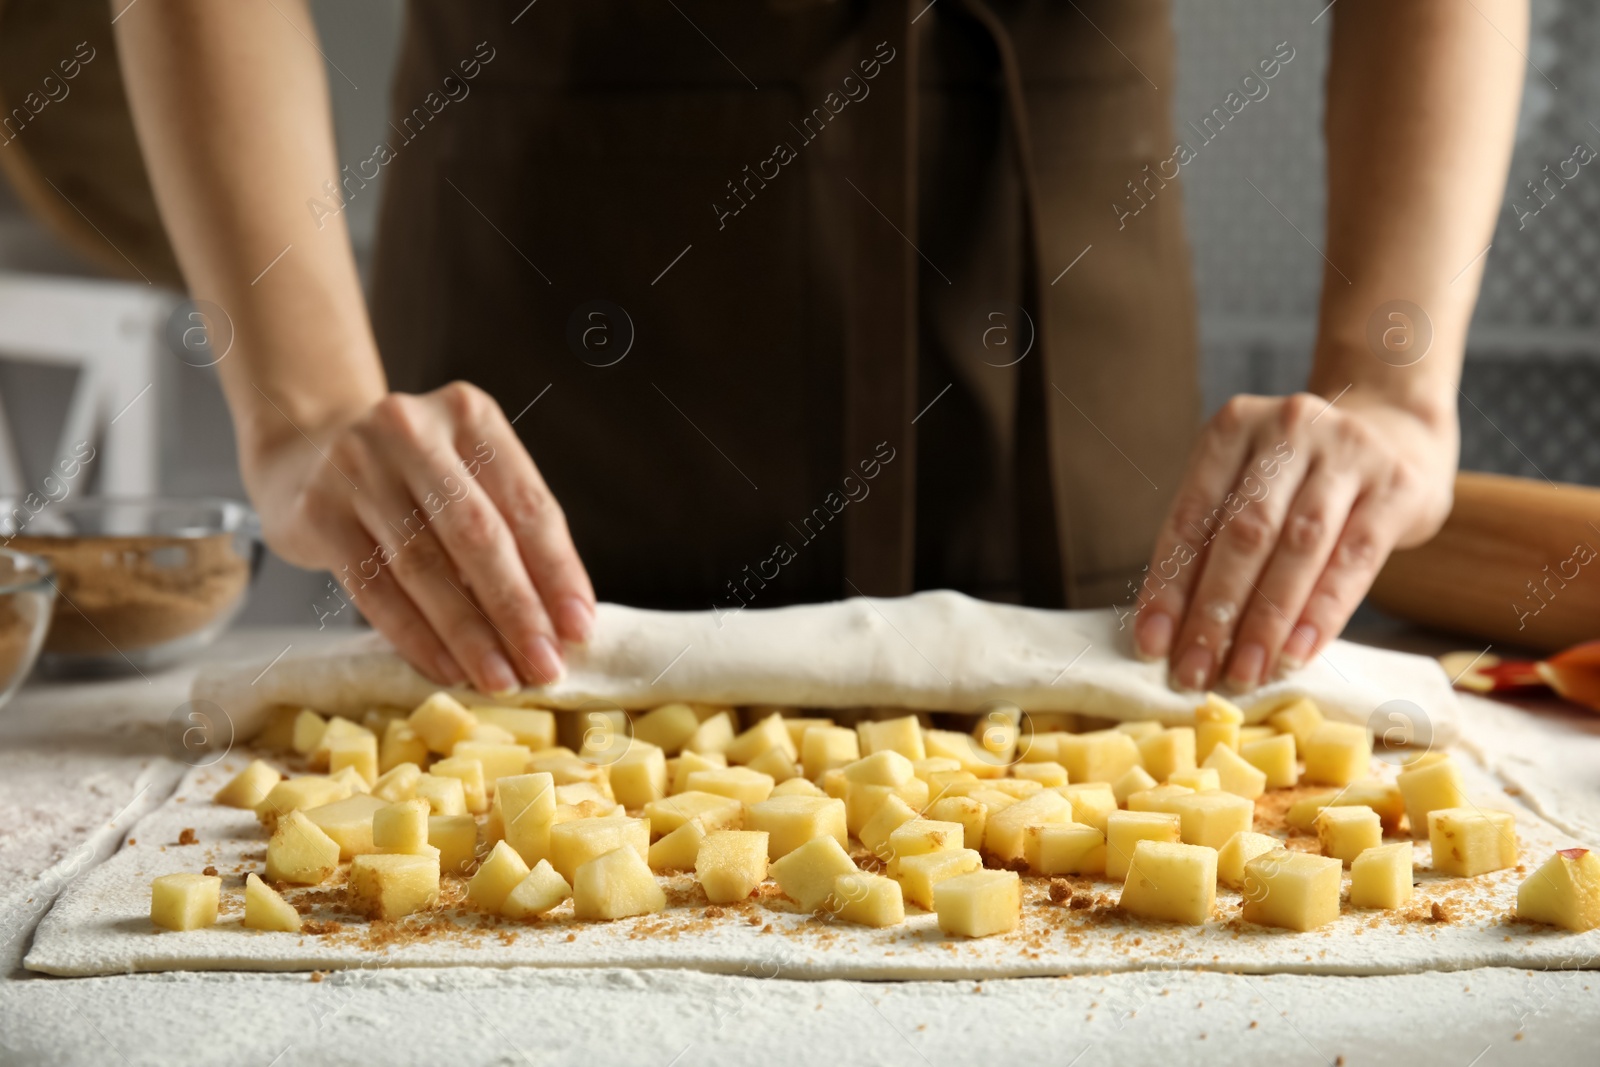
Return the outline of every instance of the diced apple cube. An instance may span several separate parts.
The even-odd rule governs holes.
[[[275,828],[279,820],[291,812],[320,806],[349,797],[353,793],[348,784],[323,776],[310,775],[282,780],[272,787],[265,798],[256,809],[257,816],[269,832]]]
[[[895,750],[882,750],[842,766],[841,772],[850,785],[872,785],[896,787],[915,777],[913,762]]]
[[[221,879],[216,876],[188,873],[174,873],[155,878],[152,883],[150,918],[155,925],[171,930],[185,931],[215,925],[218,915]]]
[[[214,795],[214,802],[226,806],[253,810],[261,804],[283,777],[276,769],[258,759],[253,761]]]
[[[1254,805],[1252,801],[1228,792],[1216,791],[1173,798],[1170,809],[1181,818],[1181,840],[1186,844],[1206,846],[1218,850],[1236,833],[1251,831],[1253,827]]]
[[[248,929],[294,933],[300,931],[302,924],[301,916],[282,896],[252,872],[247,874],[245,888],[245,904],[243,924]]]
[[[881,928],[903,922],[905,917],[902,890],[899,883],[885,876],[858,871],[841,875],[836,879],[831,893],[824,904],[826,910],[840,920],[876,928]]]
[[[1111,812],[1117,810],[1118,804],[1110,785],[1102,781],[1067,785],[1056,789],[1071,803],[1073,821],[1094,827],[1104,833],[1106,822]]]
[[[1514,866],[1519,858],[1514,816],[1510,812],[1472,807],[1459,807],[1431,811],[1427,817],[1432,855],[1432,866],[1435,871],[1460,877],[1469,877]]]
[[[549,858],[552,866],[575,886],[578,868],[591,860],[621,847],[631,847],[637,852],[642,865],[646,860],[649,848],[650,822],[645,819],[611,816],[612,817],[579,819],[554,825],[551,829]]]
[[[364,730],[361,734],[337,738],[328,747],[328,768],[331,775],[336,774],[348,767],[354,770],[369,787],[378,778],[378,745],[376,737]]]
[[[1409,840],[1370,848],[1355,857],[1350,866],[1351,876],[1350,905],[1357,908],[1395,909],[1410,901],[1413,891],[1413,845]]]
[[[939,928],[947,934],[969,937],[981,937],[1008,932],[1020,925],[1021,911],[1020,879],[1017,873],[1007,870],[979,870],[942,879],[932,887]]]
[[[887,751],[895,752],[912,761],[924,759],[927,754],[921,725],[915,714],[888,720],[861,722],[859,735],[863,755],[869,755]]]
[[[460,777],[422,773],[415,784],[415,797],[428,800],[433,813],[439,815],[466,815],[468,810],[464,782]]]
[[[273,751],[287,751],[292,750],[294,723],[301,709],[287,706],[279,706],[270,710],[265,725],[249,740],[252,748]]]
[[[684,750],[689,752],[725,754],[727,749],[733,744],[735,737],[735,730],[732,716],[726,711],[721,711],[700,722],[693,734],[684,742]]]
[[[749,769],[769,775],[778,784],[793,780],[807,781],[800,777],[800,770],[794,758],[789,755],[786,750],[780,747],[774,747],[756,757],[747,764]]]
[[[381,776],[404,764],[414,764],[420,769],[427,761],[429,754],[428,748],[407,720],[391,720],[384,728],[379,747],[379,770]]]
[[[732,767],[724,769],[713,769],[694,772],[688,778],[688,790],[728,797],[745,804],[757,804],[767,799],[775,785],[773,777],[746,767]]]
[[[1428,815],[1436,810],[1466,806],[1467,800],[1458,765],[1447,757],[1426,764],[1414,765],[1400,772],[1395,781],[1402,797],[1413,837],[1420,838],[1428,834]]]
[[[462,741],[496,745],[509,744],[517,744],[514,735],[509,731],[497,725],[480,720],[465,736]]]
[[[1196,792],[1215,791],[1221,789],[1221,780],[1219,772],[1214,768],[1197,768],[1178,771],[1169,777],[1166,784],[1171,785],[1182,786]]]
[[[674,759],[667,761],[668,773],[670,780],[669,796],[688,791],[688,776],[702,770],[722,769],[728,766],[726,758],[722,753],[698,753],[686,752]]]
[[[1312,734],[1325,720],[1318,706],[1308,698],[1300,698],[1268,716],[1268,723],[1280,732],[1289,734],[1294,737],[1298,752],[1303,751]]]
[[[587,861],[578,868],[571,880],[575,914],[578,919],[611,920],[663,911],[666,906],[665,894],[640,852],[630,847],[622,846]]]
[[[1124,731],[1108,729],[1078,734],[1063,734],[1056,747],[1055,760],[1065,766],[1070,783],[1114,782],[1134,767],[1141,765],[1141,744]]]
[[[1068,785],[1069,777],[1065,767],[1054,761],[1031,763],[1020,763],[1013,767],[1013,774],[1020,779],[1034,781],[1045,787],[1056,787]]]
[[[828,797],[826,793],[814,783],[798,775],[785,781],[780,781],[775,787],[768,799],[784,796]]]
[[[550,748],[555,744],[556,726],[554,713],[546,710],[475,704],[468,708],[481,724],[496,726],[510,734],[514,743],[527,746],[532,752]]]
[[[1241,725],[1245,720],[1244,712],[1233,702],[1214,692],[1208,692],[1201,704],[1196,707],[1194,714],[1195,723],[1212,722],[1229,722]]]
[[[694,869],[701,843],[708,834],[698,817],[685,822],[652,844],[647,852],[647,862],[653,871]]]
[[[1339,860],[1278,848],[1245,863],[1242,916],[1246,922],[1301,931],[1312,930],[1338,918],[1342,868]]]
[[[467,811],[475,814],[487,811],[489,807],[488,792],[482,764],[476,759],[450,757],[438,760],[432,764],[428,773],[434,777],[455,778],[462,782],[463,800]]]
[[[513,743],[492,743],[471,739],[458,742],[451,752],[452,759],[472,760],[480,764],[486,788],[491,792],[499,778],[523,774],[532,755],[532,750],[524,745]]]
[[[366,778],[352,766],[343,766],[329,776],[329,780],[340,785],[350,794],[370,794],[371,787]]]
[[[340,860],[340,845],[301,812],[293,811],[281,818],[268,843],[266,859],[266,876],[269,881],[308,885],[319,884],[332,875]]]
[[[1125,881],[1134,850],[1139,841],[1148,840],[1179,843],[1181,835],[1181,820],[1177,814],[1161,812],[1119,811],[1111,813],[1108,819],[1106,835],[1106,877],[1113,881]]]
[[[1165,728],[1164,724],[1156,720],[1133,720],[1119,723],[1113,728],[1119,732],[1125,733],[1137,742],[1145,738],[1162,732]]]
[[[700,843],[694,863],[695,876],[712,904],[732,903],[747,898],[766,878],[768,867],[768,834],[764,831],[746,831],[726,830],[707,834]]]
[[[1266,788],[1285,788],[1295,786],[1299,779],[1294,738],[1292,734],[1276,734],[1271,737],[1259,740],[1247,741],[1241,738],[1240,754],[1246,761],[1264,774]]]
[[[1368,777],[1371,769],[1372,735],[1365,725],[1340,722],[1325,722],[1313,729],[1300,750],[1305,762],[1305,779],[1310,782],[1342,786]]]
[[[901,824],[889,833],[884,853],[879,856],[888,864],[890,877],[896,873],[898,863],[906,857],[938,851],[950,851],[964,848],[964,829],[961,823],[918,818],[913,818]]]
[[[776,861],[819,837],[831,837],[842,847],[848,843],[844,802],[836,799],[799,796],[774,797],[748,808],[746,822],[747,829],[767,831],[769,835],[769,858]]]
[[[440,859],[432,855],[370,854],[356,857],[351,863],[348,888],[348,896],[352,908],[372,919],[392,920],[434,907],[439,900]]]
[[[610,769],[610,783],[616,800],[629,808],[640,808],[665,796],[667,785],[666,757],[662,749],[639,741],[635,738],[627,750],[612,763]]]
[[[1067,734],[1063,731],[1041,730],[1035,721],[1035,729],[1021,738],[1018,744],[1018,753],[1020,764],[1051,762],[1059,763],[1058,756],[1060,740]]]
[[[1219,777],[1219,786],[1222,790],[1238,796],[1253,800],[1264,794],[1268,776],[1232,748],[1222,746],[1213,749],[1207,758],[1205,768],[1214,771]]]
[[[566,748],[555,748],[539,752],[535,752],[528,762],[525,773],[550,773],[556,786],[579,784],[593,785],[606,799],[615,799],[609,783],[609,766],[588,762],[579,758]]]
[[[1024,858],[1035,873],[1046,875],[1101,875],[1105,872],[1106,852],[1104,833],[1092,826],[1075,823],[1063,824],[1033,824],[1026,827],[1024,837]]]
[[[1323,809],[1315,819],[1314,825],[1318,833],[1319,848],[1322,855],[1340,860],[1344,866],[1350,866],[1353,860],[1364,851],[1382,845],[1382,827],[1378,814],[1365,806],[1331,806]]]
[[[1283,843],[1275,837],[1251,831],[1243,831],[1233,834],[1218,852],[1217,871],[1219,881],[1223,884],[1237,889],[1243,886],[1245,864],[1256,857],[1283,847]]]
[[[348,860],[357,855],[374,852],[373,821],[375,813],[386,805],[383,801],[366,794],[357,794],[346,799],[304,811],[305,816],[338,844],[341,860]]]
[[[859,742],[855,731],[840,727],[815,727],[806,731],[802,740],[802,756],[803,772],[807,778],[817,779],[826,771],[844,766],[860,758]]]
[[[812,912],[824,903],[840,875],[854,872],[856,867],[838,840],[831,836],[825,835],[812,838],[771,863],[768,872],[785,894],[798,903],[802,911]]]
[[[1156,779],[1163,782],[1170,781],[1173,774],[1196,768],[1196,736],[1193,727],[1172,727],[1138,742],[1138,749],[1144,768]]]
[[[545,860],[540,860],[523,880],[508,894],[501,907],[501,914],[513,919],[529,919],[543,914],[558,906],[572,895],[572,886]]]
[[[964,849],[934,852],[900,858],[895,875],[902,888],[904,899],[928,911],[934,910],[933,890],[936,884],[944,879],[982,869],[981,856],[976,850]]]
[[[983,851],[1004,862],[1023,858],[1024,831],[1028,825],[1070,823],[1072,819],[1072,803],[1056,791],[1045,790],[990,816],[987,821]]]
[[[377,852],[420,854],[429,843],[428,821],[431,809],[426,801],[416,798],[382,806],[372,816],[372,843]]]
[[[929,756],[956,759],[962,769],[980,778],[990,779],[1002,777],[1007,766],[983,747],[970,735],[957,731],[931,729],[923,731],[925,750]]]
[[[528,875],[530,868],[518,853],[502,840],[495,845],[468,883],[467,897],[488,913],[499,913],[507,897]]]
[[[748,765],[757,758],[776,748],[792,761],[798,757],[798,750],[791,738],[780,714],[774,713],[760,720],[738,735],[724,753],[731,763]]]
[[[1128,804],[1130,797],[1134,794],[1154,789],[1160,784],[1142,767],[1133,767],[1113,783],[1113,794],[1119,806],[1124,806]]]
[[[784,724],[794,745],[797,754],[803,752],[803,738],[806,731],[814,727],[832,727],[836,725],[834,720],[820,717],[809,717],[785,716]]]
[[[890,796],[877,810],[858,835],[863,845],[881,860],[886,862],[892,858],[888,842],[893,831],[903,824],[917,819],[917,812],[897,796]]]
[[[700,727],[700,720],[692,708],[685,704],[678,703],[660,706],[634,720],[632,726],[634,738],[655,745],[668,754],[677,754]]]
[[[1241,754],[1244,745],[1272,738],[1279,735],[1273,727],[1263,724],[1254,725],[1243,725],[1240,729],[1240,738]]]
[[[1558,850],[1519,886],[1516,913],[1520,919],[1554,925],[1576,932],[1588,931],[1600,926],[1600,860],[1593,851],[1581,848]]]
[[[362,738],[372,738],[375,743],[375,735],[369,730],[352,720],[336,716],[329,718],[316,745],[307,756],[308,765],[315,769],[330,769],[330,760],[331,750],[342,742]]]
[[[416,763],[405,762],[397,765],[385,772],[373,783],[371,795],[381,800],[392,803],[413,799],[416,794],[416,787],[422,772]]]
[[[457,743],[467,737],[478,721],[470,711],[447,693],[437,691],[415,709],[408,718],[408,723],[431,752],[447,756]]]
[[[436,814],[428,816],[428,845],[438,851],[438,864],[442,872],[454,874],[464,873],[475,863],[478,841],[477,826],[472,816],[463,814],[455,815],[441,815]]]
[[[936,801],[928,807],[926,813],[929,818],[938,821],[958,823],[962,825],[964,847],[974,851],[981,850],[987,823],[988,806],[970,797],[947,797]]]
[[[653,835],[665,835],[691,819],[699,819],[707,831],[739,829],[746,818],[744,806],[733,798],[696,791],[688,791],[652,802],[644,807],[643,814],[649,823]],[[749,829],[772,829],[769,827],[751,825]]]
[[[1217,878],[1217,851],[1209,846],[1142,840],[1136,843],[1129,871],[1119,899],[1119,907],[1125,912],[1142,918],[1198,925],[1208,921],[1214,909]]]
[[[1128,811],[1172,812],[1172,802],[1181,797],[1193,795],[1195,791],[1187,786],[1168,784],[1130,795],[1127,802]]]
[[[293,722],[292,735],[292,747],[297,754],[309,757],[319,744],[326,729],[327,720],[310,708],[302,708],[297,714]]]
[[[1195,711],[1196,756],[1202,765],[1219,744],[1237,753],[1240,742],[1240,731],[1244,716],[1242,711],[1235,705],[1212,692]]]

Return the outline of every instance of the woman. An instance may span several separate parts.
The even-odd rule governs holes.
[[[1168,116],[1174,61],[1163,3],[784,0],[780,2],[411,3],[389,139],[353,161],[334,159],[323,64],[303,2],[115,1],[121,59],[152,182],[192,294],[223,307],[236,328],[234,352],[219,368],[237,428],[245,480],[273,547],[292,563],[332,570],[366,616],[428,677],[496,692],[558,675],[563,643],[587,638],[596,597],[722,613],[791,601],[946,586],[1050,607],[1119,603],[1140,655],[1168,659],[1180,686],[1249,685],[1306,660],[1337,635],[1391,549],[1425,541],[1448,513],[1457,446],[1454,384],[1515,128],[1526,3],[1345,0],[1335,8],[1328,86],[1328,219],[1320,326],[1307,394],[1233,399],[1197,434],[1194,317],[1178,199],[1179,176],[1279,77],[1311,77],[1292,41],[1270,42],[1212,112],[1175,132]],[[369,320],[342,220],[342,208],[381,172],[387,182]]]

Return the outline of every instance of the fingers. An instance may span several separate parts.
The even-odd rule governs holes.
[[[1213,539],[1200,566],[1173,652],[1172,675],[1178,686],[1202,690],[1211,687],[1232,647],[1235,632],[1246,609],[1256,594],[1256,584],[1273,553],[1303,473],[1304,463],[1283,462],[1295,453],[1283,438],[1274,443],[1269,436],[1252,454],[1222,504],[1228,519]]]
[[[458,687],[468,679],[454,655],[442,644],[434,628],[422,615],[381,562],[384,552],[347,510],[337,514],[328,508],[313,520],[337,563],[330,568],[343,589],[363,615],[393,643],[403,657],[436,684]]]
[[[462,424],[464,435],[456,443],[463,456],[478,464],[477,481],[506,520],[520,556],[561,639],[580,643],[588,640],[593,628],[595,592],[571,537],[564,513],[503,413],[495,406],[491,414]]]
[[[1279,673],[1302,667],[1341,631],[1372,584],[1385,559],[1398,540],[1405,521],[1404,501],[1410,477],[1402,466],[1386,475],[1382,482],[1357,501],[1324,568],[1278,658]]]
[[[1159,532],[1151,562],[1138,594],[1140,604],[1134,637],[1140,655],[1150,660],[1169,657],[1188,607],[1190,590],[1198,579],[1206,547],[1230,519],[1222,503],[1237,480],[1251,446],[1251,428],[1258,408],[1269,401],[1253,397],[1235,397],[1222,407],[1206,427],[1190,461],[1183,484]]]
[[[1279,654],[1320,575],[1324,571],[1360,490],[1360,473],[1318,460],[1295,496],[1265,570],[1259,577],[1240,622],[1224,678],[1231,687],[1245,689],[1259,684],[1277,664]]]

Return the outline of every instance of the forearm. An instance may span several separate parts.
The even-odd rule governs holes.
[[[1509,164],[1520,94],[1527,29],[1527,0],[1409,0],[1343,0],[1335,10],[1327,99],[1328,193],[1326,259],[1317,348],[1310,388],[1330,398],[1349,387],[1352,404],[1389,404],[1413,416],[1432,432],[1449,435],[1453,453],[1461,356]],[[1369,341],[1369,324],[1382,306],[1398,299],[1416,304],[1427,320],[1409,323],[1418,331],[1431,326],[1432,340],[1425,356],[1405,366],[1413,354],[1376,355]],[[1391,326],[1403,331],[1407,322],[1382,316],[1377,334]]]
[[[302,431],[316,433],[370,407],[386,389],[342,215],[317,221],[307,207],[308,199],[329,200],[323,184],[338,177],[325,76],[305,0],[158,0],[125,8],[126,0],[113,0],[113,11],[124,11],[115,26],[124,78],[156,198],[192,296],[223,307],[235,326],[234,346],[218,368],[236,426],[247,479],[253,463]]]

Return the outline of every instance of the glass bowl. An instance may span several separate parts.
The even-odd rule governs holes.
[[[215,639],[241,608],[261,558],[259,523],[248,505],[222,498],[96,497],[51,501],[35,498],[0,500],[0,533],[11,547],[43,557],[53,566],[57,601],[38,665],[46,673],[61,676],[107,675],[158,669],[178,662]]]
[[[15,550],[0,548],[0,707],[6,703],[33,667],[51,620],[51,609],[56,593],[52,580],[53,573],[50,563],[44,558]]]

